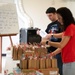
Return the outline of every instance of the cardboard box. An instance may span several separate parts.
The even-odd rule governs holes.
[[[39,69],[39,71],[45,75],[58,75],[58,68],[52,68],[48,69]]]
[[[26,75],[30,73],[38,73],[36,72],[41,73],[38,75],[58,75],[58,73],[59,69],[57,68],[50,68],[48,69],[37,69],[39,70],[31,69],[22,69],[22,73],[25,73]]]
[[[23,69],[22,72],[22,74],[27,75],[36,75],[36,70],[32,69]]]

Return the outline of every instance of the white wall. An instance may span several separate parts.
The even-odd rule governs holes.
[[[27,15],[29,16],[33,23],[33,26],[36,27],[40,28],[45,30],[47,26],[48,23],[50,22],[45,13],[46,9],[51,6],[55,6],[53,7],[58,8],[64,6],[65,6],[69,8],[70,8],[74,15],[75,17],[75,10],[74,9],[75,5],[75,1],[63,0],[22,0],[22,2],[23,8]],[[4,37],[3,40],[2,44],[3,42],[3,51],[2,49],[3,53],[6,51],[6,46],[7,48],[10,44],[10,42],[9,37]],[[16,38],[20,38],[18,36],[14,36],[13,39],[14,44],[15,44],[20,40]],[[6,2],[6,0],[1,0],[0,1],[1,3],[2,1]],[[15,1],[11,0],[12,3]],[[10,4],[10,0],[7,0],[9,2]],[[23,25],[21,24],[20,24],[18,25]]]
[[[50,22],[45,13],[46,9],[51,6],[55,6],[53,7],[58,8],[64,6],[69,7],[72,11],[75,17],[75,10],[74,9],[75,5],[75,1],[67,0],[22,0],[23,2],[22,1],[24,9],[26,13],[30,16],[33,22],[33,26],[36,27],[38,27],[45,30],[48,23]]]

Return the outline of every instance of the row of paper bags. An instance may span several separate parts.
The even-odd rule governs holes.
[[[37,59],[33,59],[25,60],[27,59],[23,60],[20,60],[20,68],[23,69],[40,69],[53,68],[57,68],[57,59],[53,58],[53,59],[48,58],[46,59],[39,59],[35,60]]]

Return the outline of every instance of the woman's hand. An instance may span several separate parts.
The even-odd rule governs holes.
[[[56,55],[54,54],[56,53],[52,52],[46,55],[48,56],[46,57],[50,58]]]
[[[42,39],[41,42],[42,45],[46,45],[46,42],[49,40],[45,39]]]
[[[50,39],[51,38],[53,34],[47,34],[46,37],[48,39]]]

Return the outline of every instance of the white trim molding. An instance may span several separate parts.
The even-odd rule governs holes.
[[[18,25],[21,27],[19,28],[24,28],[33,27],[33,22],[31,18],[29,16],[25,11],[23,7],[22,0],[14,0],[14,1],[16,5],[19,18],[21,23],[20,24],[22,25]]]

